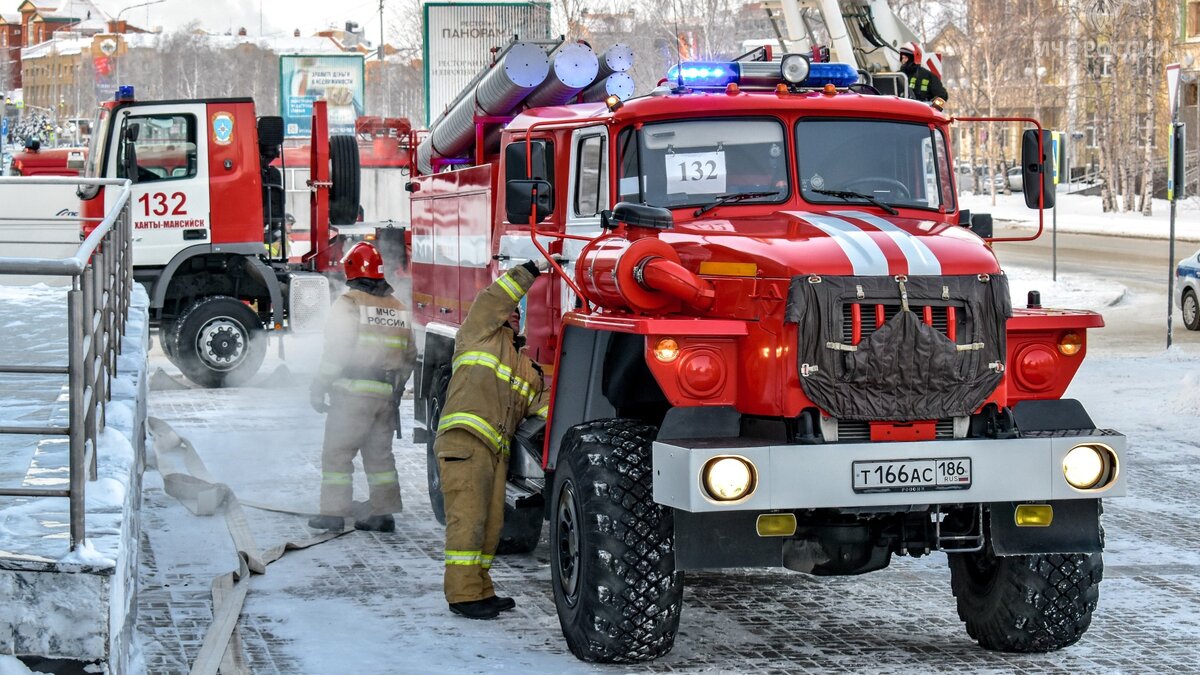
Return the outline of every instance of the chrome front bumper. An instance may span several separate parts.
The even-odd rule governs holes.
[[[660,504],[691,512],[754,511],[786,509],[886,507],[896,506],[1107,498],[1126,495],[1125,459],[1126,437],[1116,432],[1099,430],[1092,432],[1042,432],[1004,440],[984,439],[802,445],[764,445],[758,439],[735,438],[656,441],[653,446],[654,500]],[[856,493],[852,486],[852,462],[964,458],[972,459],[972,485],[966,489],[876,493]],[[751,494],[736,502],[720,502],[710,499],[702,486],[701,471],[710,458],[727,455],[740,456],[752,462],[757,472],[757,485]],[[1079,490],[1066,483],[1062,468],[1064,458],[1069,449],[1083,443],[1101,443],[1110,447],[1117,458],[1116,479],[1101,489]]]

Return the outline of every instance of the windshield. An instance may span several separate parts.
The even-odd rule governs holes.
[[[85,177],[101,177],[102,148],[108,133],[108,124],[110,113],[108,108],[102,107],[98,110],[96,122],[92,126],[93,132],[89,144],[89,150],[84,173]]]
[[[620,174],[619,187],[620,200],[671,208],[705,205],[724,195],[757,192],[765,195],[742,199],[739,203],[783,202],[789,194],[789,187],[784,128],[778,121],[740,118],[678,121],[646,124],[639,134],[628,128],[618,138]]]
[[[924,124],[863,120],[809,118],[799,121],[796,130],[797,163],[802,194],[805,200],[814,203],[851,203],[857,200],[870,203],[865,197],[852,197],[847,193],[857,193],[891,206],[950,211],[954,207],[949,175],[948,151],[941,131]]]

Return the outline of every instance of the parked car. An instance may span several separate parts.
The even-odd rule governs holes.
[[[1200,330],[1200,303],[1197,298],[1200,294],[1200,250],[1179,262],[1176,271],[1176,288],[1175,303],[1181,310],[1186,328],[1193,331]]]
[[[1006,180],[1008,189],[1015,192],[1019,192],[1023,190],[1022,168],[1019,166],[1015,166],[1008,169],[1006,173]]]
[[[992,182],[996,190],[1000,192],[1007,190],[1017,192],[1022,191],[1022,171],[1020,166],[1015,166],[1008,169],[1003,173],[997,173],[992,176]]]

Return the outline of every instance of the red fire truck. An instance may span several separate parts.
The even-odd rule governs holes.
[[[553,594],[566,643],[579,659],[616,663],[656,658],[671,650],[679,624],[686,570],[776,565],[815,575],[856,575],[885,568],[894,556],[948,555],[953,596],[971,637],[988,650],[1050,651],[1075,643],[1090,625],[1102,572],[1101,499],[1125,494],[1125,436],[1096,425],[1078,401],[1061,398],[1086,353],[1087,331],[1104,324],[1093,312],[1013,306],[1005,273],[990,247],[990,220],[958,208],[950,130],[959,123],[934,105],[874,93],[854,67],[791,54],[773,62],[682,63],[647,97],[561,105],[522,105],[539,90],[532,49],[508,49],[434,124],[416,152],[420,175],[411,180],[413,305],[421,357],[415,380],[417,425],[429,444],[429,486],[436,513],[443,507],[431,440],[444,402],[457,329],[480,289],[524,259],[553,255],[566,260],[536,282],[520,308],[530,354],[543,365],[554,392],[549,420],[518,429],[510,463],[506,536],[514,549],[531,549],[548,519]],[[1023,158],[1027,202],[1033,209],[1052,205],[1039,126],[1028,119]]]
[[[287,245],[268,247],[283,230],[285,193],[281,173],[272,163],[282,155],[283,125],[281,117],[257,117],[252,99],[137,101],[131,87],[121,87],[115,99],[103,104],[96,119],[85,172],[89,176],[127,178],[134,182],[131,204],[135,233],[133,257],[135,278],[147,286],[153,320],[158,322],[162,349],[189,379],[206,387],[242,384],[258,370],[266,351],[265,336],[269,330],[319,328],[330,298],[327,275],[337,275],[341,256],[340,238],[330,236],[330,226],[355,223],[359,210],[359,155],[355,136],[329,136],[323,101],[314,106],[314,138],[306,165],[316,168],[311,177],[310,221],[315,242],[299,264],[288,261]],[[83,218],[94,224],[110,209],[118,194],[114,189],[95,189],[81,194]]]

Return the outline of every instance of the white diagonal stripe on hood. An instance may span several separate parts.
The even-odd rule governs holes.
[[[877,228],[886,234],[894,241],[904,254],[908,262],[908,274],[915,276],[928,275],[937,276],[942,274],[940,261],[929,247],[918,237],[904,230],[893,223],[874,215],[863,212],[846,210],[830,212],[836,215],[848,218],[855,218]]]
[[[794,215],[803,219],[835,240],[851,262],[854,274],[861,276],[885,276],[889,274],[889,266],[885,255],[877,243],[873,241],[868,233],[851,223],[828,215],[805,212],[794,212]]]

